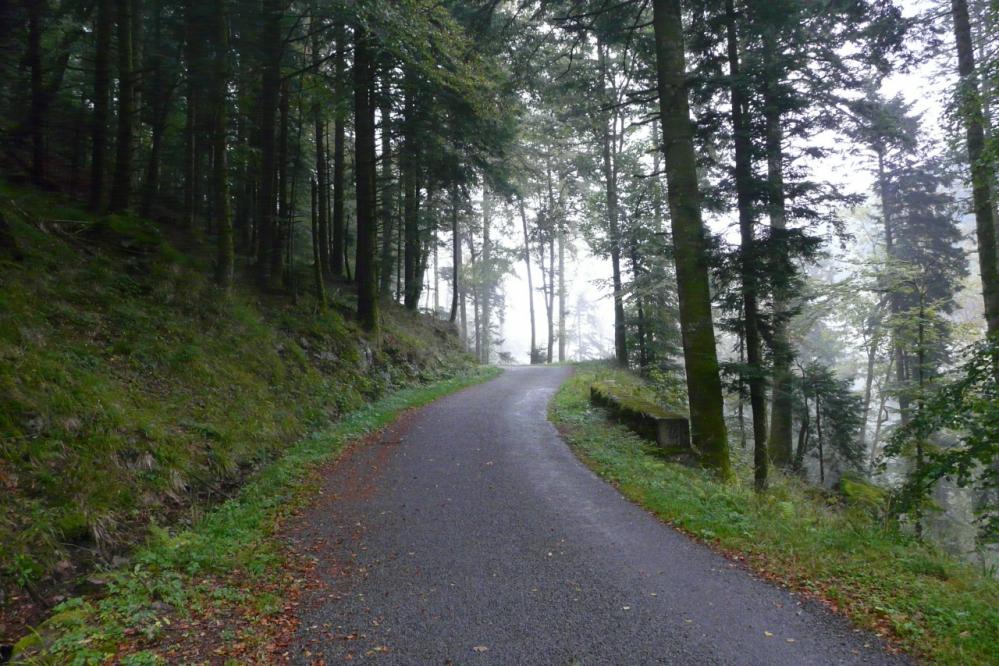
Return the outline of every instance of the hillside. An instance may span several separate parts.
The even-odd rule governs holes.
[[[453,375],[473,365],[449,326],[385,303],[380,341],[369,339],[351,319],[348,287],[332,290],[330,307],[320,313],[312,299],[301,295],[296,305],[240,286],[228,297],[212,286],[208,247],[179,229],[124,214],[94,218],[58,196],[1,184],[0,209],[23,257],[0,256],[0,492],[5,496],[0,517],[1,607],[0,636],[11,637],[61,596],[94,586],[93,570],[122,561],[153,525],[189,524],[198,520],[206,506],[228,496],[247,476],[295,440],[395,388]]]

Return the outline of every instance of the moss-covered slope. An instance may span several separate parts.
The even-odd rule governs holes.
[[[174,229],[125,215],[95,219],[54,196],[0,185],[0,212],[6,217],[23,257],[0,256],[0,558],[4,599],[79,578],[91,565],[112,559],[142,537],[149,525],[193,521],[207,501],[226,495],[244,476],[307,431],[319,427],[396,386],[439,378],[467,368],[471,363],[447,325],[385,305],[382,339],[369,341],[351,320],[347,292],[321,315],[306,296],[293,306],[288,297],[238,290],[227,298],[211,285],[208,253]],[[179,238],[182,251],[166,237]]]

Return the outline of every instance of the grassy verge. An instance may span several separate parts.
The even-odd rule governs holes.
[[[163,658],[153,646],[176,625],[193,616],[223,616],[234,607],[253,614],[254,630],[228,636],[225,629],[212,639],[219,645],[232,644],[240,662],[256,660],[272,650],[266,625],[279,617],[284,609],[279,582],[288,581],[286,553],[277,539],[272,538],[280,520],[308,498],[317,467],[336,458],[347,444],[384,428],[405,410],[425,405],[440,397],[500,374],[494,367],[428,385],[404,389],[347,415],[343,420],[300,441],[248,482],[235,497],[216,508],[193,526],[173,533],[157,529],[147,544],[136,552],[128,569],[108,575],[106,595],[98,599],[73,598],[63,603],[40,630],[18,643],[14,657],[32,663],[101,663],[114,656],[129,664],[161,663]]]
[[[979,571],[886,526],[866,507],[854,506],[843,499],[811,489],[796,479],[777,478],[770,492],[758,497],[745,479],[736,484],[719,484],[709,474],[665,461],[654,449],[624,428],[607,421],[602,410],[591,408],[587,397],[590,382],[608,378],[633,385],[640,381],[631,375],[599,366],[581,366],[554,398],[549,415],[575,451],[594,471],[617,487],[627,497],[683,531],[736,558],[776,582],[824,600],[859,625],[886,636],[911,653],[937,664],[994,664],[999,651],[999,583]]]
[[[186,232],[133,215],[93,215],[60,195],[11,185],[0,180],[0,208],[25,256],[21,261],[0,258],[0,650],[43,616],[61,597],[74,596],[89,586],[87,579],[140,546],[153,527],[192,525],[211,507],[231,496],[241,483],[303,437],[397,388],[432,382],[467,371],[475,361],[464,351],[451,326],[386,302],[381,336],[374,340],[354,322],[350,285],[330,283],[330,306],[321,312],[306,292],[297,298],[259,292],[244,278],[230,294],[221,294],[211,281],[212,246]]]

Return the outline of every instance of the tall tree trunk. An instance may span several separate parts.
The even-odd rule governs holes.
[[[803,471],[804,459],[805,453],[808,447],[810,420],[810,414],[807,394],[804,398],[804,407],[799,429],[797,447],[794,453],[793,465],[793,469],[798,472]]]
[[[376,192],[376,135],[374,99],[374,66],[371,39],[364,26],[359,23],[355,27],[355,44],[353,70],[355,126],[355,173],[357,240],[355,270],[358,298],[358,317],[363,327],[370,332],[378,331],[378,312],[376,256],[377,227]]]
[[[518,197],[519,211],[522,224],[524,243],[524,257],[526,268],[529,300],[530,338],[530,365],[536,364],[536,319],[534,301],[534,290],[531,264],[528,226],[524,202],[522,197]]]
[[[692,445],[700,455],[703,464],[714,469],[724,478],[732,476],[723,411],[723,402],[711,309],[706,233],[701,217],[700,198],[693,144],[693,127],[690,119],[683,45],[683,30],[679,0],[653,0],[653,25],[655,36],[659,101],[678,291],[679,306],[690,414]]]
[[[325,309],[325,286],[322,271],[320,254],[321,250],[321,245],[318,228],[318,185],[314,178],[311,182],[311,223],[313,258],[313,270],[315,294],[320,310]]]
[[[818,454],[820,474],[820,484],[824,486],[825,479],[824,445],[821,418],[821,402],[820,397],[817,393],[815,397],[816,430],[818,449]]]
[[[226,134],[227,130],[227,119],[228,55],[229,45],[227,21],[224,0],[216,0],[214,10],[214,38],[215,48],[213,85],[215,98],[213,138],[214,142],[213,184],[214,202],[213,208],[217,238],[217,249],[215,278],[218,285],[225,289],[229,289],[233,280],[234,264],[234,246],[233,227],[230,214],[227,148]]]
[[[198,156],[196,150],[196,139],[198,126],[199,86],[197,76],[202,64],[200,41],[198,34],[199,15],[195,0],[187,0],[185,7],[185,55],[187,69],[185,123],[184,136],[183,203],[182,224],[189,229],[193,229],[196,200],[196,183],[198,176]]]
[[[482,302],[481,306],[482,320],[482,337],[480,362],[488,364],[491,360],[492,326],[492,302],[494,290],[494,269],[492,263],[492,250],[491,229],[493,201],[486,187],[484,186],[482,204],[482,268],[480,272],[482,289]]]
[[[441,309],[440,298],[440,286],[439,259],[439,245],[438,228],[434,224],[432,235],[433,256],[434,276],[434,316],[437,317]],[[432,199],[428,191],[427,199],[429,203]]]
[[[118,59],[119,79],[118,102],[118,125],[116,147],[116,159],[109,206],[111,211],[121,211],[129,206],[131,191],[134,110],[134,83],[133,60],[132,23],[133,0],[117,0]]]
[[[794,356],[788,333],[788,296],[784,289],[776,288],[774,295],[774,320],[772,325],[773,375],[771,414],[771,424],[768,442],[768,452],[773,463],[779,467],[786,468],[791,464],[793,429],[793,377],[791,368]],[[768,212],[772,238],[783,243],[786,233],[786,214],[783,167],[783,133],[778,88],[780,73],[769,58],[764,63],[766,79],[763,92],[764,98],[765,150],[767,157],[767,190]],[[768,26],[764,31],[765,54],[776,53],[777,43]]]
[[[623,301],[624,297],[621,273],[621,243],[619,225],[617,178],[614,146],[617,140],[617,110],[610,112],[602,124],[602,153],[607,205],[613,288],[615,344],[615,358],[618,364],[626,367],[628,363],[628,353],[624,307]],[[601,72],[601,84],[605,91],[608,79],[606,47],[598,44]]]
[[[380,281],[379,290],[382,298],[391,299],[392,291],[393,263],[394,265],[393,250],[395,238],[395,213],[393,206],[395,200],[392,169],[391,114],[390,64],[386,63],[382,79],[383,90],[380,101],[381,135],[381,175],[380,179],[382,231],[380,254]]]
[[[558,229],[558,309],[559,313],[558,324],[558,359],[560,363],[566,362],[566,295],[565,272],[565,227],[564,222],[560,222]]]
[[[110,77],[110,54],[114,13],[112,0],[98,0],[95,29],[94,88],[94,103],[92,141],[91,176],[89,203],[92,210],[99,210],[104,206],[107,145],[107,127],[109,103]]]
[[[321,274],[325,277],[331,276],[331,254],[329,234],[330,221],[327,216],[329,211],[329,188],[326,143],[326,132],[322,107],[319,102],[319,98],[315,96],[312,109],[315,139],[315,151],[317,180],[318,248]],[[317,82],[319,79],[320,57],[320,27],[318,18],[313,18],[311,47],[312,62]],[[318,16],[318,6],[315,0],[312,6],[313,17]]]
[[[74,114],[73,136],[71,148],[72,152],[70,166],[69,192],[77,193],[81,175],[80,171],[84,158],[84,129],[86,125],[87,105],[85,88],[81,87],[79,102]]]
[[[889,257],[896,258],[894,242],[894,213],[889,191],[888,176],[885,161],[885,147],[879,143],[875,146],[878,162],[877,184],[882,211],[882,218],[886,252]],[[897,396],[902,424],[908,423],[910,416],[910,401],[905,386],[907,380],[906,371],[907,366],[904,343],[898,339],[898,333],[896,329],[892,334],[892,352],[896,373]],[[898,289],[891,289],[889,295],[889,307],[893,316],[899,316],[904,309],[899,299]]]
[[[44,88],[43,68],[41,46],[41,39],[43,28],[43,17],[48,11],[47,0],[34,0],[27,2],[28,22],[28,36],[25,60],[30,72],[30,85],[31,93],[29,127],[32,147],[31,178],[37,184],[43,184],[45,180],[45,154],[46,94]]]
[[[726,0],[727,36],[727,51],[729,68],[731,112],[735,159],[734,171],[741,242],[740,260],[740,274],[742,291],[744,335],[753,426],[754,448],[754,483],[758,492],[767,486],[768,466],[765,382],[762,361],[762,345],[759,327],[757,273],[760,259],[756,250],[751,137],[746,117],[747,105],[744,83],[741,78],[734,0]]]
[[[332,216],[332,244],[330,252],[330,271],[334,277],[343,277],[345,273],[346,239],[346,224],[344,211],[345,187],[345,119],[341,109],[342,105],[337,103],[334,118],[333,189]],[[345,67],[346,36],[343,22],[338,20],[335,30],[335,64],[334,73],[337,99],[342,98],[342,91],[346,88]]]
[[[546,363],[551,364],[553,360],[554,334],[554,258],[554,237],[551,235],[547,243],[549,262],[547,269],[545,265],[545,242],[540,243],[540,264],[542,272],[542,283],[545,307],[546,311],[547,329]]]
[[[133,107],[136,111],[137,117],[141,117],[141,111],[144,107],[144,85],[145,75],[142,64],[144,60],[144,30],[146,23],[143,7],[143,0],[131,0],[131,30],[133,73],[132,83],[133,87]]]
[[[474,352],[476,360],[481,360],[481,337],[479,313],[479,292],[477,283],[475,277],[478,272],[476,265],[477,259],[474,243],[474,235],[471,231],[467,234],[467,238],[469,249],[469,262],[466,270],[470,277],[465,283],[465,287],[463,290],[463,298],[470,290],[472,303],[474,343]]]
[[[877,319],[871,322],[869,332],[865,341],[867,354],[867,358],[862,408],[861,423],[858,444],[859,450],[865,450],[867,446],[866,440],[873,389],[875,366],[879,341],[879,334],[877,329],[880,324],[880,315]]]
[[[878,407],[875,425],[875,429],[871,443],[871,450],[868,465],[868,475],[873,474],[878,456],[881,438],[882,429],[889,419],[889,415],[886,408],[889,392],[885,389],[890,382],[894,361],[893,357],[889,357],[884,380],[878,387]]]
[[[450,193],[451,230],[452,234],[452,299],[448,322],[456,323],[459,311],[460,287],[460,274],[462,259],[461,242],[458,209],[458,199],[456,186],[452,186]],[[465,330],[460,330],[462,340],[464,340]]]
[[[411,93],[407,90],[406,107],[406,134],[401,161],[404,195],[404,306],[414,312],[418,307],[422,286],[422,278],[419,274],[423,251],[419,227],[419,206],[418,165],[415,142],[410,124],[410,118],[413,111],[413,102]],[[436,276],[436,245],[435,247],[435,272]]]
[[[271,268],[270,273],[274,282],[283,281],[287,287],[285,268],[285,249],[289,233],[289,228],[287,222],[291,220],[288,214],[288,171],[289,163],[288,154],[290,110],[290,98],[289,81],[286,79],[281,82],[279,90],[279,117],[276,158],[277,194],[278,212],[274,222],[274,249],[271,255]]]
[[[162,31],[162,9],[160,0],[155,0],[152,6],[153,31],[151,43],[147,49],[145,69],[149,71],[150,80],[147,97],[150,108],[149,112],[151,141],[149,154],[141,193],[140,210],[141,215],[149,217],[158,197],[163,137],[165,132],[170,94],[166,87],[164,73]]]
[[[968,11],[967,0],[951,0],[951,6],[960,80],[961,113],[966,129],[966,141],[971,171],[972,190],[978,245],[978,252],[988,336],[999,336],[999,266],[997,256],[997,221],[994,217],[993,184],[994,175],[989,158],[985,154],[985,126]]]
[[[643,374],[647,371],[649,361],[646,316],[643,297],[640,288],[635,296],[637,320],[636,325],[636,330],[639,353],[639,368]],[[635,283],[639,282],[642,273],[640,263],[638,246],[633,237],[629,243],[629,251],[634,279]]]
[[[397,303],[401,304],[404,302],[404,298],[402,282],[404,273],[403,261],[404,253],[404,221],[400,220],[396,227],[395,252],[395,283],[394,298]],[[401,216],[404,210],[404,196],[401,169],[400,164],[399,185],[396,194],[397,199],[395,203],[397,214]],[[400,154],[400,163],[402,158]]]
[[[298,185],[303,156],[303,136],[306,127],[305,116],[306,111],[302,86],[298,86],[298,101],[297,134],[294,141],[294,162],[290,169],[290,195],[288,199],[288,205],[284,215],[286,220],[287,236],[285,259],[286,265],[287,285],[291,295],[293,303],[297,303],[298,296],[297,279],[295,264],[296,251],[295,242],[295,231],[298,208]],[[329,219],[329,210],[327,210],[327,219]]]
[[[263,0],[263,14],[260,35],[260,51],[261,85],[259,99],[259,144],[260,155],[258,177],[258,211],[257,215],[258,237],[256,276],[259,284],[264,287],[272,288],[280,277],[272,274],[278,234],[276,219],[275,181],[277,161],[276,156],[276,121],[281,83],[281,65],[283,45],[283,35],[281,27],[283,0]]]

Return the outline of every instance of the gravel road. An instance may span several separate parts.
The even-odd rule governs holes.
[[[406,417],[375,442],[354,448],[328,473],[320,500],[306,511],[291,539],[318,558],[314,581],[299,604],[300,625],[293,652],[294,663],[475,664],[874,664],[907,663],[906,659],[886,653],[875,637],[852,629],[842,618],[762,580],[668,527],[628,501],[578,462],[546,418],[547,404],[569,371],[561,368],[513,368],[496,379],[445,398]]]

